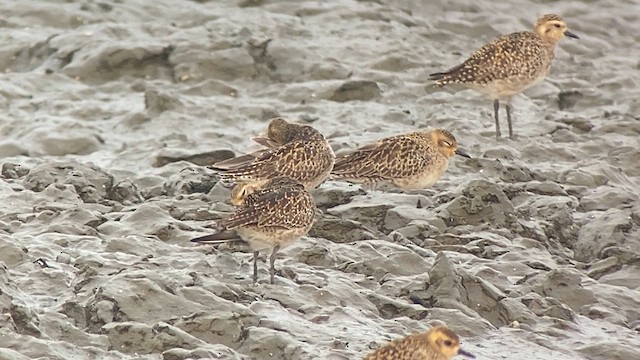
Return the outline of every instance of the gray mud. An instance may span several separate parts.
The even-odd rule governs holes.
[[[433,321],[443,321],[462,336],[464,348],[483,359],[640,359],[640,62],[640,5],[632,1],[428,1],[118,1],[31,1],[0,1],[1,26],[0,149],[2,176],[0,183],[0,359],[356,359],[390,339],[428,328]],[[223,202],[229,192],[203,165],[255,149],[248,138],[265,130],[268,118],[278,115],[312,124],[327,135],[336,150],[349,149],[377,138],[428,127],[450,129],[473,159],[454,158],[447,174],[433,189],[412,193],[365,191],[359,187],[331,181],[313,192],[323,213],[309,235],[280,253],[276,285],[268,285],[266,265],[260,264],[260,285],[251,286],[251,253],[241,246],[216,249],[187,242],[231,209]],[[515,140],[495,140],[491,101],[473,92],[430,88],[426,75],[450,67],[497,34],[529,28],[537,15],[549,12],[561,13],[581,39],[561,42],[550,77],[514,100]]]

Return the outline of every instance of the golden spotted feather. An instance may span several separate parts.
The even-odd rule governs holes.
[[[257,261],[259,252],[266,249],[272,249],[270,257],[270,282],[274,284],[275,272],[275,258],[279,249],[285,247],[307,233],[313,224],[315,213],[315,205],[313,199],[301,183],[296,180],[286,177],[277,177],[262,183],[261,187],[252,187],[251,192],[247,192],[239,198],[239,207],[237,211],[217,223],[218,230],[216,233],[198,237],[190,240],[195,243],[212,244],[218,244],[229,241],[242,240],[248,243],[254,252],[254,265],[253,280],[255,284],[258,278]]]
[[[468,157],[464,152],[458,149],[455,137],[449,132],[443,129],[434,129],[427,132],[416,132],[382,139],[372,144],[360,148],[352,152],[338,156],[332,172],[335,178],[372,185],[379,182],[388,183],[404,189],[421,189],[433,185],[442,175],[448,166],[449,158],[455,153]]]
[[[243,206],[230,216],[219,221],[217,226],[225,230],[233,230],[240,227],[255,226],[259,229],[269,229],[273,230],[284,229],[304,228],[313,223],[315,212],[315,207],[313,199],[300,183],[277,183],[272,181],[270,185],[247,196]],[[277,178],[273,180],[280,181],[284,178]]]
[[[522,92],[531,86],[545,78],[549,72],[553,60],[556,45],[565,36],[576,38],[580,38],[570,31],[562,18],[553,14],[548,14],[539,18],[534,27],[534,31],[524,31],[504,35],[480,48],[461,64],[446,71],[431,74],[430,79],[435,81],[435,86],[443,86],[449,84],[462,84],[467,87],[482,92],[494,100],[494,116],[497,139],[501,136],[499,117],[499,109],[500,101],[506,101],[505,105],[510,138],[514,138],[511,114],[511,97]]]
[[[436,81],[436,85],[442,86],[453,83],[487,85],[497,80],[510,79],[535,79],[548,72],[553,56],[553,51],[549,52],[547,48],[538,35],[532,32],[518,32],[503,36],[485,45],[475,52],[471,57],[461,64],[444,72],[432,74],[431,79]]]
[[[378,349],[364,358],[366,360],[448,360],[457,355],[461,355],[475,359],[475,356],[461,349],[459,337],[451,330],[443,326],[437,326],[424,333],[411,335],[391,342],[385,346]]]
[[[287,176],[299,181],[308,189],[315,188],[327,178],[335,160],[335,156],[330,146],[322,134],[310,126],[290,123],[281,118],[271,120],[268,136],[254,139],[254,141],[269,147],[257,152],[214,164],[212,168],[218,171],[224,180],[257,182],[266,181],[274,177]]]
[[[366,179],[373,181],[411,176],[433,163],[434,159],[429,156],[435,149],[427,142],[421,140],[423,135],[419,132],[382,139],[375,143],[364,146],[353,152],[337,158],[332,174],[347,177]]]

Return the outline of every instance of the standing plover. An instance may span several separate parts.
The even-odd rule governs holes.
[[[262,187],[249,194],[244,198],[240,207],[231,215],[217,222],[218,232],[193,239],[191,242],[215,244],[228,241],[241,240],[247,242],[253,251],[254,259],[253,283],[257,283],[257,261],[259,252],[263,250],[272,249],[270,257],[270,282],[274,284],[275,268],[274,264],[278,250],[290,244],[307,233],[313,224],[316,208],[312,197],[298,181],[287,177],[278,177],[267,181]]]
[[[510,138],[513,139],[510,104],[512,96],[523,91],[546,77],[549,72],[557,43],[565,36],[578,39],[579,37],[568,30],[565,21],[557,15],[548,14],[539,18],[535,25],[534,31],[524,31],[504,35],[480,48],[461,64],[443,72],[431,74],[430,78],[438,86],[450,84],[460,84],[486,94],[494,100],[494,114],[497,139],[501,136],[498,113],[500,100],[506,102],[506,112]]]

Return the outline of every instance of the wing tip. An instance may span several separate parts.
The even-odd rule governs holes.
[[[194,243],[209,244],[214,244],[227,242],[232,241],[240,240],[236,233],[232,231],[221,231],[212,233],[190,239],[190,242]]]

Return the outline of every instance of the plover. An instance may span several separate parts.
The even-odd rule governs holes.
[[[435,326],[425,333],[411,335],[391,342],[375,351],[364,358],[366,360],[449,360],[456,355],[460,355],[475,359],[475,356],[461,349],[459,337],[453,331],[446,327],[442,326]]]
[[[308,232],[313,223],[316,210],[314,200],[301,183],[296,180],[286,177],[277,177],[268,181],[260,188],[249,194],[244,198],[240,207],[231,215],[217,222],[217,233],[200,237],[191,240],[192,242],[210,244],[217,244],[230,241],[241,240],[247,242],[253,251],[254,262],[253,283],[257,283],[257,261],[260,251],[271,249],[270,262],[270,282],[274,284],[275,268],[274,264],[278,250],[289,245]]]
[[[331,173],[334,178],[374,186],[381,183],[389,184],[405,190],[416,190],[431,187],[444,173],[448,166],[450,158],[454,153],[468,158],[470,156],[459,148],[456,139],[449,131],[442,129],[435,129],[424,132],[417,132],[385,138],[351,152],[337,156],[335,165]]]
[[[579,39],[577,35],[569,31],[565,22],[559,15],[547,14],[538,19],[533,30],[513,33],[502,36],[480,48],[461,64],[446,71],[431,74],[430,78],[438,86],[450,84],[460,84],[485,94],[494,100],[494,115],[497,139],[501,136],[498,112],[500,101],[505,103],[509,133],[509,137],[513,140],[513,133],[511,117],[511,97],[522,92],[546,77],[549,72],[557,43],[565,36]]]
[[[228,181],[251,183],[256,187],[271,179],[280,176],[285,176],[299,181],[308,190],[315,188],[328,177],[335,160],[334,152],[322,134],[311,126],[291,123],[281,117],[271,119],[268,129],[267,136],[254,139],[258,143],[266,146],[266,148],[253,153],[216,163],[211,168],[217,171],[223,180]]]

